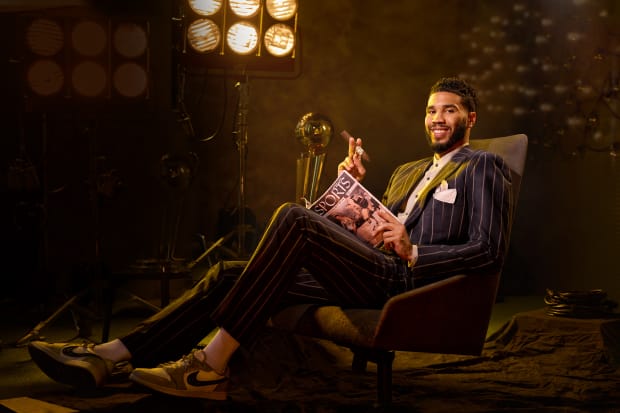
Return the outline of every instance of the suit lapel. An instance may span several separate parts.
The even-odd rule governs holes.
[[[433,180],[428,184],[424,190],[420,192],[418,199],[411,213],[406,222],[406,226],[418,219],[422,212],[429,198],[442,181],[458,173],[458,170],[466,166],[465,162],[470,158],[472,151],[469,147],[464,147],[457,153],[453,157],[441,170]]]
[[[418,184],[422,178],[425,172],[430,166],[432,163],[432,158],[428,158],[413,165],[406,170],[402,171],[400,175],[399,182],[392,185],[391,192],[392,190],[391,196],[395,201],[389,203],[392,205],[390,209],[395,214],[397,214],[403,210],[413,190]]]

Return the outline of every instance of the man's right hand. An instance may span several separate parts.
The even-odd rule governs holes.
[[[338,175],[344,170],[348,172],[359,181],[362,181],[366,173],[366,169],[363,164],[362,155],[356,151],[356,148],[362,146],[362,141],[360,138],[356,139],[350,136],[349,140],[348,155],[338,166]]]

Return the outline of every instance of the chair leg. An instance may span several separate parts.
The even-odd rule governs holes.
[[[109,337],[111,323],[112,313],[112,309],[115,299],[116,292],[115,287],[112,280],[108,280],[108,285],[104,288],[103,299],[103,318],[102,333],[101,342],[104,343],[108,341]]]
[[[361,373],[365,372],[367,368],[368,358],[365,354],[360,354],[360,352],[356,351],[353,354],[352,367],[352,371],[356,373]]]
[[[377,394],[376,407],[384,408],[389,406],[392,401],[392,371],[393,361],[395,357],[395,352],[386,350],[359,348],[351,348],[353,355],[352,370],[358,373],[366,372],[367,361],[375,362],[377,366],[376,380],[377,386]]]
[[[395,356],[394,351],[378,351],[376,360],[377,366],[377,403],[379,407],[386,407],[390,405],[392,401],[392,367]]]

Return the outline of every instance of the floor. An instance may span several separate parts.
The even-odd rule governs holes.
[[[22,308],[16,302],[6,302],[2,304],[2,314],[0,336],[2,347],[0,351],[0,412],[27,412],[46,411],[53,412],[86,411],[168,411],[172,409],[182,411],[219,412],[253,411],[258,412],[360,412],[360,404],[332,406],[331,402],[321,403],[316,402],[304,404],[299,399],[300,395],[291,393],[291,400],[280,393],[269,403],[270,396],[253,394],[253,406],[230,404],[227,409],[220,404],[195,403],[180,399],[172,399],[162,396],[151,397],[142,390],[136,392],[128,383],[108,387],[105,394],[75,394],[73,389],[54,382],[41,373],[31,361],[25,347],[15,345],[23,338],[44,318],[38,309]],[[620,412],[620,407],[616,409],[598,405],[589,409],[576,408],[572,403],[563,402],[554,407],[552,402],[544,410],[528,409],[512,402],[513,406],[505,406],[488,410],[471,401],[469,409],[463,408],[469,404],[464,400],[453,400],[451,405],[443,389],[436,395],[424,395],[425,399],[415,408],[403,406],[400,411],[415,411],[434,412],[451,411],[461,405],[461,412],[490,411],[598,412]],[[517,297],[505,297],[495,305],[489,329],[489,335],[501,328],[516,314],[545,307],[542,297],[521,296]],[[124,333],[138,321],[148,315],[150,310],[138,302],[127,301],[126,306],[117,309],[111,332],[111,338]],[[70,311],[64,311],[53,321],[40,329],[40,336],[49,341],[68,341],[76,336],[77,331]],[[101,322],[94,318],[90,323],[92,339],[96,341],[100,338]],[[31,402],[48,401],[56,405],[57,410],[34,407]],[[318,378],[305,378],[303,386],[315,382]],[[121,403],[114,401],[121,393],[124,397]],[[106,401],[101,404],[93,404],[94,399]],[[351,392],[351,389],[343,387],[342,391]],[[537,407],[547,403],[537,401]],[[69,405],[72,410],[60,408]],[[72,399],[67,405],[62,401]],[[84,402],[83,406],[77,402],[78,399]],[[355,399],[358,395],[346,395]],[[303,391],[313,392],[311,388]],[[371,404],[366,401],[364,406]]]

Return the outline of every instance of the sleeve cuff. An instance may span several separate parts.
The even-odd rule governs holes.
[[[418,258],[418,248],[416,244],[412,245],[411,257],[408,261],[408,267],[411,268],[414,266]]]

